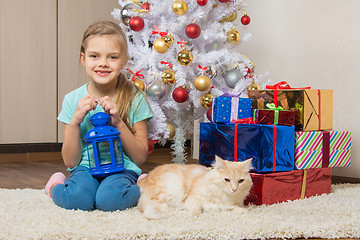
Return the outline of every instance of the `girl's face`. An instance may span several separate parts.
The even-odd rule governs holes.
[[[85,52],[80,54],[80,58],[81,62],[84,67],[87,74],[96,84],[104,86],[111,86],[116,85],[117,79],[124,64],[121,58],[121,49],[114,36],[108,35],[102,36],[94,36],[89,38],[86,45]]]

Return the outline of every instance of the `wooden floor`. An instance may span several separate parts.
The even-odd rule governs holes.
[[[11,189],[24,188],[43,189],[49,178],[54,172],[62,171],[66,176],[70,176],[64,165],[59,152],[54,152],[52,153],[39,153],[17,154],[0,154],[0,188],[7,188]],[[148,157],[147,161],[144,165],[140,166],[145,174],[158,165],[168,163],[172,163],[171,158],[172,160],[171,150],[167,148],[160,148],[154,150]],[[353,179],[333,176],[332,181],[334,183],[360,183],[360,179]],[[188,163],[197,163],[197,160],[191,158],[187,158]],[[187,156],[190,156],[189,152]]]

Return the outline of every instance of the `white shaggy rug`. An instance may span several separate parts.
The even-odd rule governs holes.
[[[90,212],[66,210],[56,206],[42,190],[25,189],[19,190],[0,189],[0,239],[224,239],[307,238],[360,238],[360,184],[341,184],[332,186],[332,193],[311,198],[267,206],[248,206],[249,211],[242,215],[236,215],[230,212],[205,213],[196,218],[191,217],[181,210],[172,210],[169,218],[161,220],[147,220],[141,215],[136,207],[125,211],[109,212],[94,211]]]

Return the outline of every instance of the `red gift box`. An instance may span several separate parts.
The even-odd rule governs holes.
[[[259,124],[270,124],[285,125],[290,126],[295,125],[295,111],[292,110],[288,111],[284,110],[284,111],[271,110],[259,109],[255,109],[255,116],[258,121]]]
[[[327,194],[331,192],[331,168],[321,168],[315,169],[298,170],[283,172],[270,173],[266,174],[254,173],[250,173],[253,183],[252,187],[249,194],[243,204],[247,204],[251,203],[257,205],[265,204],[269,205],[290,200],[302,199],[308,197],[319,195],[326,193]]]

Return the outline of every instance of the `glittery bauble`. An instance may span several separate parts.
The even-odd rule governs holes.
[[[141,7],[141,8],[146,10],[150,10],[150,4],[147,2],[146,2],[142,4]]]
[[[172,124],[168,123],[167,124],[167,128],[169,131],[169,137],[166,139],[169,140],[173,139],[173,136],[174,138],[176,132],[175,128]]]
[[[182,0],[176,0],[172,5],[172,9],[175,14],[178,15],[184,15],[187,11],[187,9],[188,7],[186,2]]]
[[[129,23],[130,28],[134,31],[141,31],[144,27],[144,20],[140,17],[132,17]]]
[[[211,81],[210,80],[207,76],[201,76],[203,75],[199,76],[195,79],[194,84],[196,89],[200,91],[205,91],[209,89],[211,85]]]
[[[123,23],[127,26],[129,26],[129,24],[131,17],[131,13],[133,9],[140,9],[140,6],[136,5],[138,4],[129,3],[131,4],[126,4],[121,11],[121,18]]]
[[[205,6],[207,4],[207,0],[197,0],[198,5],[203,6]]]
[[[192,55],[191,51],[188,50],[184,48],[180,51],[179,51],[177,55],[177,59],[178,63],[184,66],[186,66],[192,63],[193,59],[193,55]]]
[[[159,53],[163,53],[167,52],[167,51],[169,47],[166,43],[164,39],[165,38],[160,38],[156,40],[155,41],[153,46],[156,52],[157,51]]]
[[[137,78],[136,78],[134,82],[134,83],[137,87],[143,91],[144,91],[145,87],[145,85],[143,81]]]
[[[192,23],[188,25],[185,30],[186,35],[190,38],[194,39],[200,36],[201,32],[201,30],[198,24],[194,23]]]
[[[223,17],[223,18],[219,21],[223,23],[224,22],[231,22],[235,21],[237,17],[237,13],[235,11],[234,13],[228,16]]]
[[[175,88],[172,94],[173,99],[176,101],[176,102],[181,103],[185,102],[188,98],[188,92],[184,87],[180,86],[180,87]]]
[[[152,83],[147,86],[146,91],[147,95],[153,97],[158,97],[159,99],[165,96],[166,92],[165,86],[159,81],[157,81]]]
[[[204,107],[205,108],[209,108],[211,107],[212,99],[215,97],[210,93],[207,93],[203,94],[200,98],[200,105]]]
[[[246,14],[244,15],[243,15],[241,19],[241,23],[244,25],[248,25],[249,24],[251,20],[249,16]]]
[[[165,43],[170,46],[171,45],[174,43],[174,39],[172,35],[171,34],[167,34],[164,38]]]
[[[224,79],[226,84],[229,88],[234,88],[235,86],[239,81],[239,80],[243,78],[243,76],[242,72],[238,69],[232,69],[227,72]]]
[[[227,42],[231,44],[235,44],[239,42],[240,38],[240,36],[239,32],[234,29],[232,29],[228,31],[227,34]]]
[[[261,88],[259,84],[255,83],[254,79],[251,84],[247,87],[247,91],[252,90],[261,90]]]
[[[163,82],[164,83],[168,85],[172,85],[176,81],[175,77],[175,73],[174,71],[170,69],[167,69],[162,73],[161,78]]]

